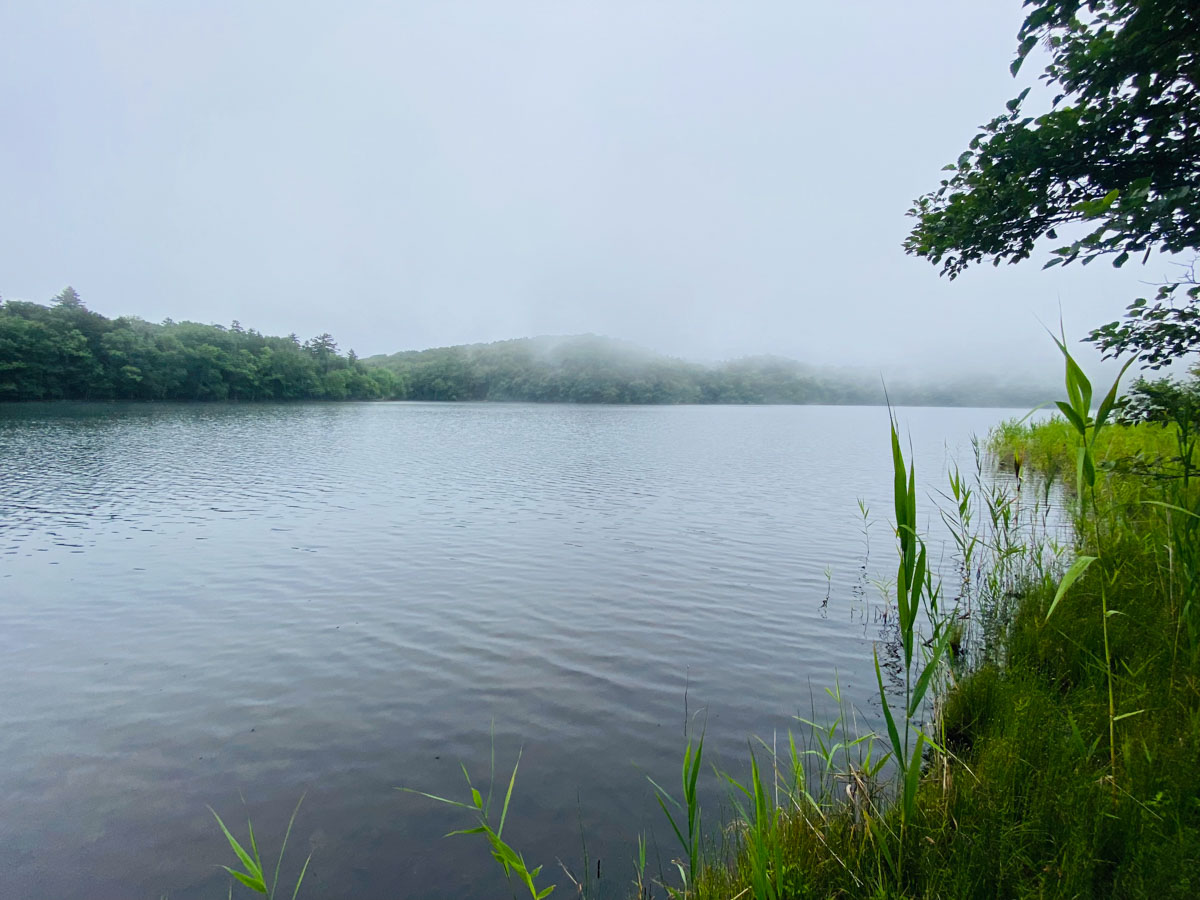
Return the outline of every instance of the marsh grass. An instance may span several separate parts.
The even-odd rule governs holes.
[[[667,790],[652,779],[648,778],[655,791],[656,799],[682,848],[686,859],[676,860],[674,864],[681,878],[682,888],[678,893],[682,896],[687,896],[689,884],[694,883],[701,874],[704,861],[698,786],[702,763],[704,742],[704,730],[697,736],[689,733],[683,759],[681,774],[681,792],[679,801]]]
[[[894,585],[899,691],[877,675],[885,735],[868,734],[860,749],[880,740],[887,751],[865,779],[818,723],[806,721],[799,755],[824,758],[819,775],[845,792],[826,789],[802,802],[772,805],[762,771],[793,772],[796,750],[762,761],[765,744],[752,748],[750,780],[732,783],[740,798],[734,853],[723,865],[711,861],[689,889],[695,898],[872,897],[1194,897],[1200,883],[1200,491],[1181,472],[1177,438],[1161,427],[1111,423],[1117,387],[1106,393],[1093,416],[1090,384],[1063,346],[1069,418],[1001,426],[979,450],[975,483],[952,471],[942,514],[956,548],[958,584],[948,600],[931,580],[928,553],[914,527],[912,479],[892,427],[899,568]],[[984,477],[989,460],[1006,462],[1014,477],[1010,484]],[[1054,484],[1065,485],[1073,499],[1065,509],[1054,501]],[[1064,515],[1073,527],[1068,541],[1054,525]]]
[[[235,856],[242,866],[241,870],[225,865],[221,866],[234,879],[254,892],[265,896],[272,900],[279,896],[278,890],[281,870],[287,846],[303,797],[302,796],[295,807],[287,825],[271,880],[267,880],[252,823],[247,821],[248,840],[250,847],[249,851],[235,838],[215,810],[210,809]],[[291,896],[293,900],[298,896],[312,857],[311,852],[306,859],[297,877]]]
[[[447,836],[479,834],[485,838],[492,857],[499,865],[510,882],[514,879],[527,890],[531,900],[543,900],[556,889],[554,884],[539,888],[536,882],[542,871],[541,865],[530,868],[522,854],[502,837],[515,785],[520,759],[519,753],[507,785],[498,819],[493,822],[493,791],[495,784],[495,757],[493,744],[490,766],[489,790],[486,797],[473,784],[465,764],[462,769],[470,797],[470,802],[463,802],[408,788],[400,788],[399,790],[420,795],[443,804],[469,811],[476,822],[474,826],[449,832]]]

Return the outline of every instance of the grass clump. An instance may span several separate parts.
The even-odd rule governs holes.
[[[492,788],[495,784],[495,764],[493,747],[491,766],[490,788],[486,797],[474,786],[464,764],[462,770],[471,798],[469,803],[454,800],[431,794],[406,788],[400,789],[411,793],[415,793],[444,804],[470,811],[477,824],[475,826],[450,832],[447,836],[480,834],[486,839],[492,857],[499,865],[511,884],[514,880],[525,888],[531,900],[545,900],[557,887],[553,884],[539,888],[536,882],[542,870],[542,865],[530,868],[522,854],[502,837],[513,793],[520,760],[520,754],[514,766],[503,799],[498,821],[494,825],[492,815],[493,797]]]
[[[221,866],[231,877],[255,893],[264,895],[270,900],[283,896],[279,892],[280,873],[287,846],[303,796],[292,812],[280,849],[272,878],[268,881],[256,840],[252,823],[247,820],[249,851],[235,838],[216,811],[210,809],[230,847],[242,867],[242,871],[228,866]],[[311,852],[306,859],[296,880],[291,896],[295,900],[298,896],[311,859]]]

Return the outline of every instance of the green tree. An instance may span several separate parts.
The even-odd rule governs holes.
[[[68,286],[54,298],[54,302],[57,307],[67,309],[86,309],[81,297],[73,287]]]
[[[1167,253],[1196,253],[1200,244],[1200,6],[1194,0],[1024,0],[1029,12],[1020,30],[1013,75],[1040,43],[1050,56],[1040,80],[1056,92],[1049,110],[1037,116],[1025,113],[1026,88],[975,136],[936,190],[918,199],[910,212],[918,221],[905,243],[906,250],[941,266],[943,274],[952,278],[979,261],[1014,263],[1029,257],[1041,237],[1057,240],[1059,227],[1082,224],[1079,236],[1056,248],[1047,267],[1108,257],[1118,268],[1135,256],[1145,263],[1154,249]],[[1200,287],[1192,277],[1166,284],[1153,301],[1141,299],[1130,307],[1126,319],[1095,329],[1089,337],[1110,355],[1133,350],[1155,367],[1200,346],[1200,318],[1196,310]]]
[[[349,369],[340,369],[326,372],[321,380],[323,396],[327,399],[334,400],[345,400],[351,398],[351,385],[353,377]]]
[[[0,314],[0,400],[39,400],[53,395],[54,385],[50,384],[49,371],[54,365],[58,354],[56,336],[45,323],[21,316]],[[13,310],[11,302],[5,310]]]
[[[1180,466],[1185,490],[1195,470],[1194,459],[1197,440],[1200,435],[1200,367],[1193,369],[1193,377],[1186,381],[1163,378],[1152,380],[1141,378],[1131,387],[1122,412],[1122,418],[1127,421],[1156,423],[1164,427],[1174,426],[1178,454],[1175,460]]]
[[[132,316],[111,320],[87,309],[76,291],[68,287],[47,305],[20,301],[0,302],[0,401],[73,399],[168,400],[366,399],[403,395],[404,382],[393,373],[363,365],[356,357],[342,357],[331,334],[320,335],[303,348],[293,334],[286,338],[266,337],[235,322],[229,327],[187,321],[153,324]]]
[[[337,353],[337,343],[329,333],[323,333],[305,342],[304,347],[319,363],[322,372],[328,373],[332,367],[334,360],[338,358]]]

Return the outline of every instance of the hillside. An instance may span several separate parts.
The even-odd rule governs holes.
[[[544,336],[372,356],[362,362],[387,369],[395,376],[405,399],[435,401],[506,401],[657,404],[883,404],[886,398],[879,374],[865,370],[820,368],[782,357],[759,356],[706,365],[657,354],[629,342],[589,334],[563,337]],[[1036,405],[1052,392],[1050,387],[1027,383],[1001,383],[983,375],[949,381],[902,381],[888,384],[888,394],[894,404],[909,405],[1022,407]]]

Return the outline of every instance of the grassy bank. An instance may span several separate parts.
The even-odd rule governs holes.
[[[1200,498],[1194,477],[1185,487],[1172,428],[1153,425],[1087,427],[1082,435],[1066,420],[1056,419],[1034,426],[1009,423],[992,434],[989,449],[997,460],[1023,473],[1024,486],[1010,495],[981,496],[984,526],[961,548],[980,559],[971,618],[984,643],[976,654],[947,654],[935,678],[939,686],[932,710],[909,726],[926,744],[916,785],[905,790],[903,764],[876,771],[890,774],[879,783],[853,752],[827,767],[816,798],[787,761],[775,760],[761,792],[766,802],[748,807],[730,851],[701,864],[687,893],[699,897],[1192,897],[1200,888],[1200,572]],[[1045,479],[1063,481],[1075,528],[1074,566],[1056,566],[1036,531],[1014,540],[1004,518],[1050,497]],[[924,663],[935,657],[942,609],[926,609]],[[1081,437],[1095,475],[1079,484]],[[855,747],[891,748],[895,738],[869,738]],[[779,777],[789,786],[776,807],[773,787]],[[808,747],[820,759],[824,744]]]

